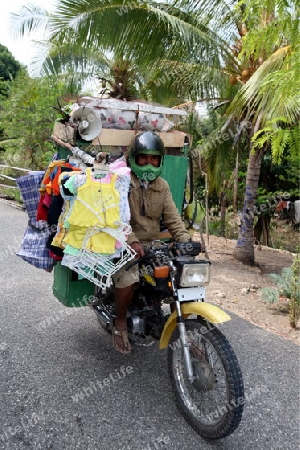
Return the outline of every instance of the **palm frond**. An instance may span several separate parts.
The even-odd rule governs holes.
[[[263,148],[267,143],[271,143],[271,153],[273,164],[280,164],[285,153],[288,152],[290,159],[295,162],[299,161],[299,153],[300,131],[299,125],[292,128],[284,128],[284,122],[288,122],[283,118],[276,118],[273,122],[269,122],[266,127],[260,130],[252,136],[252,141],[255,147]],[[277,126],[279,121],[282,126]]]
[[[44,25],[49,36],[49,46],[58,41],[63,45],[68,42],[77,47],[99,49],[105,51],[114,49],[115,54],[130,59],[134,59],[140,64],[151,66],[153,59],[158,60],[167,56],[174,60],[181,61],[191,59],[191,55],[195,55],[195,62],[199,61],[199,54],[202,60],[210,61],[214,59],[215,64],[220,64],[220,58],[233,59],[227,39],[211,26],[213,16],[208,13],[204,15],[203,12],[208,3],[196,1],[189,2],[183,1],[172,4],[161,4],[153,1],[145,2],[128,2],[128,6],[123,0],[94,0],[87,2],[83,0],[61,0],[53,14],[42,15],[42,11],[32,6],[23,7],[19,15],[15,15],[15,20],[21,34],[32,31]],[[212,2],[216,4],[222,4],[228,13],[229,8],[226,2]]]
[[[299,116],[299,84],[298,80],[299,68],[299,49],[293,51],[290,46],[279,49],[274,53],[263,63],[239,92],[229,107],[227,113],[228,115],[239,119],[244,118],[250,121],[255,121],[259,115],[262,119],[262,127],[270,120],[274,118],[283,116],[287,118],[290,122],[294,122]],[[277,83],[280,82],[280,87]]]
[[[10,27],[15,37],[20,37],[29,35],[31,33],[42,30],[45,30],[48,24],[50,15],[45,9],[40,6],[36,6],[29,3],[21,7],[18,13],[10,13]]]

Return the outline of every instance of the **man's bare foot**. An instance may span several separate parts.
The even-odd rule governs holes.
[[[112,334],[113,344],[116,350],[123,354],[128,354],[132,352],[132,347],[129,341],[128,336],[127,325],[127,321],[122,319],[115,319],[115,323],[112,327]]]

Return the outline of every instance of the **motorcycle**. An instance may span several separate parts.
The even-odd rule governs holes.
[[[244,391],[242,375],[236,355],[223,333],[217,328],[217,324],[230,320],[230,316],[219,308],[205,301],[205,286],[209,283],[211,262],[206,259],[195,259],[201,252],[201,246],[199,242],[177,243],[168,243],[159,240],[152,242],[149,248],[145,248],[145,256],[134,261],[131,265],[139,264],[140,282],[134,294],[127,316],[129,338],[133,344],[147,346],[159,340],[159,349],[168,348],[168,370],[177,405],[183,416],[196,432],[206,439],[218,439],[230,435],[238,426],[242,418],[244,399]],[[114,290],[113,286],[104,291],[96,287],[95,302],[91,305],[104,329],[111,333],[111,325],[115,316]]]

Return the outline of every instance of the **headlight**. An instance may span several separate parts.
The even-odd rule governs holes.
[[[182,270],[180,281],[180,286],[185,287],[191,287],[208,284],[210,280],[210,262],[206,261],[201,263],[196,262],[191,264],[184,264]]]

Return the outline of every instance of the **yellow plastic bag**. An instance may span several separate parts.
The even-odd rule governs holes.
[[[184,216],[186,223],[189,226],[186,228],[193,228],[198,230],[200,228],[200,224],[203,220],[205,216],[205,209],[202,204],[198,201],[193,199],[192,203],[188,204],[185,209],[184,212]]]

